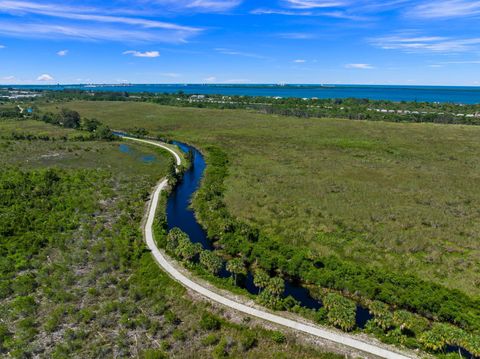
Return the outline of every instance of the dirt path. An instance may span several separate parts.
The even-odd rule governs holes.
[[[371,344],[358,339],[351,335],[345,333],[341,333],[307,324],[264,311],[238,302],[221,295],[195,282],[183,274],[174,267],[159,249],[154,241],[153,228],[159,197],[162,191],[166,188],[168,181],[164,178],[156,187],[151,198],[144,230],[147,245],[155,259],[162,269],[166,271],[169,275],[186,287],[212,300],[230,308],[261,319],[305,333],[337,343],[378,357],[396,359],[404,359],[412,357],[400,353],[392,349],[388,349]],[[130,140],[145,143],[165,149],[173,154],[177,160],[177,165],[181,165],[181,157],[173,150],[164,144],[157,142],[126,137]]]

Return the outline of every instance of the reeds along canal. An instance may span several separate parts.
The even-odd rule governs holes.
[[[171,193],[167,202],[167,226],[168,230],[178,228],[187,234],[193,243],[200,243],[205,250],[215,250],[207,236],[205,231],[197,221],[194,212],[190,207],[192,197],[199,187],[206,168],[206,163],[202,154],[196,149],[188,145],[178,142],[174,142],[183,152],[192,154],[192,164],[188,170],[184,172],[183,176]],[[315,310],[322,307],[321,302],[311,296],[309,290],[290,281],[286,281],[284,295],[293,297],[297,301],[304,307]],[[252,273],[249,272],[239,284],[251,294],[259,294],[259,288],[255,286]],[[369,311],[359,306],[357,309],[357,327],[363,328],[368,320],[372,318]],[[220,277],[227,278],[232,274],[224,267],[219,274]]]

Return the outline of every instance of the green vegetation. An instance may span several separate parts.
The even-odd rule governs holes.
[[[253,114],[243,111],[221,111],[165,107],[139,103],[78,102],[67,105],[88,117],[96,117],[110,126],[130,130],[131,123],[140,124],[153,134],[171,137],[194,143],[206,153],[213,144],[227,155],[229,175],[224,185],[226,210],[237,218],[242,219],[282,242],[308,248],[322,255],[334,254],[356,262],[381,267],[414,274],[473,295],[480,293],[478,260],[480,253],[475,241],[478,231],[471,215],[477,211],[476,200],[479,196],[475,182],[478,159],[476,153],[479,131],[476,127],[406,124],[287,118]]]
[[[72,130],[37,122],[38,130],[48,132],[48,141],[39,139],[30,121],[15,121],[17,131],[23,131],[23,124],[28,125],[33,137],[29,139],[16,139],[8,136],[10,121],[0,121],[0,131],[8,138],[0,139],[0,294],[0,355],[22,358],[35,356],[56,358],[75,357],[134,357],[147,358],[182,357],[210,357],[217,354],[257,358],[284,353],[288,356],[335,358],[311,348],[298,346],[293,337],[287,336],[286,344],[278,345],[267,330],[230,323],[205,303],[192,303],[185,290],[160,270],[143,243],[140,227],[146,201],[155,183],[169,172],[170,154],[148,146],[112,141],[71,140],[78,134]],[[143,161],[144,156],[155,157],[154,161]],[[206,340],[212,333],[218,340]]]
[[[413,347],[418,346],[421,333],[407,328],[393,308],[412,311],[420,326],[424,317],[438,321],[449,322],[465,329],[475,344],[480,323],[479,245],[475,242],[479,232],[472,215],[477,212],[479,192],[475,183],[479,166],[477,155],[479,130],[475,127],[422,124],[399,124],[321,119],[303,119],[260,115],[243,111],[223,111],[171,108],[138,103],[100,103],[76,102],[67,105],[86,116],[96,117],[113,127],[128,130],[133,121],[155,135],[180,139],[194,144],[205,152],[209,164],[204,182],[193,203],[198,215],[218,249],[227,256],[245,258],[247,266],[263,269],[268,275],[297,278],[310,285],[342,291],[347,296],[363,302],[370,300],[385,303],[388,311],[368,326],[368,330],[391,342],[401,342]],[[339,316],[350,307],[345,303],[338,311]]]
[[[186,94],[182,92],[167,94],[141,93],[130,96],[127,92],[91,92],[79,90],[66,90],[62,91],[41,91],[47,101],[62,102],[69,100],[140,102],[148,102],[168,106],[225,109],[244,109],[251,110],[261,113],[304,118],[340,118],[344,119],[399,122],[430,123],[480,125],[480,104],[434,103],[430,102],[404,101],[398,102],[352,98],[342,99],[317,99],[238,96],[210,95],[202,95]],[[45,101],[41,97],[39,101]]]

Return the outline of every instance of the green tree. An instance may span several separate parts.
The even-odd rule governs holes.
[[[390,328],[394,325],[393,316],[388,305],[382,302],[378,301],[372,301],[369,305],[369,311],[374,317],[374,321],[378,326],[384,330],[388,330]]]
[[[239,258],[235,258],[227,262],[227,267],[226,265],[227,270],[233,274],[234,282],[236,286],[238,282],[238,275],[245,275],[247,274],[247,270],[243,260]]]
[[[261,293],[262,289],[266,288],[269,282],[270,278],[270,277],[267,272],[260,268],[257,268],[254,273],[254,279],[253,277],[254,285],[259,288],[259,294]]]
[[[97,129],[101,124],[101,122],[95,119],[84,119],[82,126],[82,128],[89,132],[95,132]]]
[[[423,345],[425,349],[435,351],[439,351],[444,349],[447,345],[466,346],[468,339],[468,335],[461,329],[453,325],[444,323],[433,323],[431,330],[427,331],[420,335],[419,340]]]
[[[283,279],[279,277],[273,277],[268,282],[266,290],[273,295],[277,297],[279,297],[284,293],[285,287],[285,283]]]
[[[187,235],[183,232],[183,231],[176,227],[172,229],[171,229],[168,234],[166,240],[166,248],[167,252],[174,254],[176,254],[176,249],[177,249],[182,238],[183,237]]]
[[[206,270],[212,274],[217,275],[220,271],[222,268],[223,264],[223,260],[217,255],[211,251],[205,250],[200,253],[200,263],[203,265]]]
[[[182,260],[191,261],[199,254],[202,249],[200,244],[195,244],[191,243],[189,239],[185,240],[182,240],[179,244],[177,248],[176,253]]]
[[[75,111],[67,109],[65,109],[65,108],[61,110],[60,115],[60,123],[64,126],[62,127],[71,128],[78,128],[80,125],[80,121],[81,119],[79,113]]]
[[[329,323],[338,327],[343,330],[348,331],[352,330],[355,326],[356,322],[356,304],[351,300],[346,298],[339,294],[335,293],[328,293],[323,299],[324,306],[327,310],[327,318]]]
[[[429,323],[427,319],[415,314],[405,310],[398,310],[393,313],[393,321],[394,325],[398,327],[403,331],[408,330],[418,334],[422,333],[428,329]]]

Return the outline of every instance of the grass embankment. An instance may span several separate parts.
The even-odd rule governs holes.
[[[73,132],[38,122],[39,130],[48,132],[49,140],[0,139],[0,297],[0,354],[16,357],[133,357],[160,358],[169,356],[186,357],[223,357],[227,355],[251,357],[268,357],[283,352],[286,357],[334,357],[296,344],[294,340],[275,333],[230,323],[220,316],[213,314],[206,303],[193,303],[185,296],[185,290],[160,270],[145,247],[140,230],[145,203],[154,184],[167,173],[171,159],[168,153],[148,147],[127,143],[130,151],[119,150],[120,143],[99,141],[69,141],[64,139],[65,131],[69,134]],[[9,131],[13,124],[0,121],[0,133]],[[18,121],[14,128],[20,132],[24,124],[30,126],[27,121]],[[32,135],[38,134],[29,126]]]
[[[202,147],[216,145],[226,152],[230,161],[228,177],[225,184],[225,200],[229,212],[284,243],[311,249],[317,256],[336,255],[354,262],[402,273],[409,273],[477,297],[480,293],[480,268],[479,223],[475,219],[480,210],[480,189],[476,184],[480,176],[479,142],[480,129],[475,127],[422,124],[401,124],[291,118],[261,115],[244,111],[228,111],[174,108],[141,103],[76,102],[66,105],[85,116],[96,117],[113,128],[131,129],[142,126],[152,133],[183,139]]]

